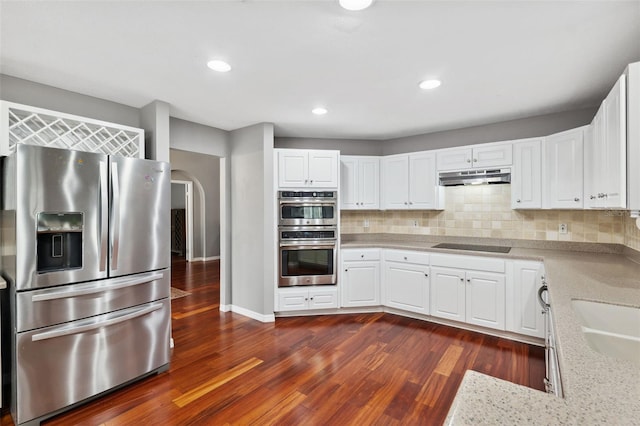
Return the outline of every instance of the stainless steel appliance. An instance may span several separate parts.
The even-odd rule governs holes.
[[[279,226],[320,226],[337,225],[338,220],[337,195],[336,191],[278,191],[279,211]]]
[[[11,311],[11,413],[16,424],[35,424],[75,404],[142,376],[168,368],[170,328],[170,222],[170,165],[162,162],[18,144],[15,153],[1,161],[4,184],[2,215],[3,274],[8,280]]]
[[[337,228],[333,226],[316,226],[314,227],[279,227],[279,279],[278,283],[279,287],[313,285],[326,285],[337,284]]]
[[[439,172],[439,185],[444,186],[472,185],[479,184],[505,184],[511,182],[511,171],[508,167],[501,169],[466,170],[461,171],[443,172]]]
[[[546,368],[544,382],[546,392],[559,397],[563,396],[562,384],[560,374],[558,358],[555,339],[555,333],[553,327],[553,316],[551,306],[544,298],[544,294],[548,292],[548,287],[542,276],[542,284],[538,291],[538,300],[542,308],[542,312],[545,316],[545,366]]]

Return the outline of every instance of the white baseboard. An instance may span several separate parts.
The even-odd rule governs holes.
[[[234,305],[230,305],[231,307],[231,311],[264,323],[275,322],[275,315],[273,314],[266,315],[255,312],[245,308]]]
[[[213,256],[209,257],[200,257],[194,258],[190,261],[195,262],[202,262],[215,260],[219,260],[220,258],[220,256]]]
[[[224,312],[228,312],[232,310],[232,305],[226,305],[220,304],[219,309],[220,311]]]

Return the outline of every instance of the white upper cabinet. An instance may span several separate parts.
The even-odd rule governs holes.
[[[513,165],[511,181],[511,207],[514,209],[538,209],[542,207],[542,171],[541,167],[542,147],[542,139],[536,139],[532,140],[513,143]]]
[[[380,161],[379,157],[358,156],[340,156],[341,189],[340,193],[341,199],[341,207],[343,210],[366,209],[379,209],[380,205],[379,201],[380,187]]]
[[[543,207],[554,209],[583,209],[583,148],[585,127],[579,128],[570,130],[549,136],[545,139],[543,151],[545,172],[543,178],[544,189],[543,194]]]
[[[467,168],[506,167],[511,166],[512,162],[512,143],[502,143],[498,144],[486,144],[471,148],[447,149],[438,151],[437,156],[437,171],[458,170]]]
[[[435,166],[436,156],[434,152],[420,152],[422,153],[394,155],[383,157],[383,187],[383,209],[440,209],[444,207],[441,198],[441,189],[437,184],[437,178]]]
[[[281,188],[328,188],[335,189],[338,185],[339,152],[327,150],[307,150],[285,149],[278,151],[278,186]]]
[[[600,107],[592,122],[592,128],[586,143],[585,162],[585,185],[586,207],[593,208],[627,208],[626,193],[627,189],[626,148],[627,143],[626,114],[626,83],[624,74],[618,80]]]
[[[627,191],[627,200],[629,209],[636,212],[640,211],[640,61],[629,65],[626,71],[627,101],[627,183],[628,187]]]

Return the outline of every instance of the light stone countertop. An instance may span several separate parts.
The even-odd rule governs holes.
[[[560,371],[564,394],[563,399],[538,391],[471,371],[465,374],[445,424],[449,425],[548,424],[590,424],[640,425],[640,364],[608,357],[592,350],[584,339],[580,324],[570,304],[573,298],[640,307],[640,264],[637,252],[614,245],[531,243],[520,241],[502,241],[465,238],[464,242],[474,244],[503,245],[518,244],[508,254],[432,249],[439,242],[462,242],[444,238],[404,239],[399,236],[377,238],[370,236],[361,239],[343,235],[342,249],[376,247],[520,259],[543,260],[553,314]]]

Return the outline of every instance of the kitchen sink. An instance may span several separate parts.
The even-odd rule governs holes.
[[[572,300],[572,306],[582,326],[582,331],[589,346],[595,351],[604,355],[634,362],[640,365],[640,308],[581,300]]]

